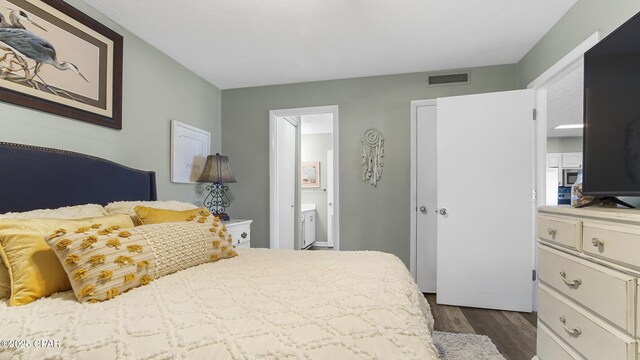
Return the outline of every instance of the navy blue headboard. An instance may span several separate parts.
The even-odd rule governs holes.
[[[27,211],[37,209],[95,203],[104,205],[112,201],[137,200],[157,200],[155,172],[137,170],[103,159],[79,153],[43,147],[0,142],[0,213]]]

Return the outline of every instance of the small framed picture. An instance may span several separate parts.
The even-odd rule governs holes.
[[[175,120],[171,120],[171,182],[176,183],[195,183],[203,171],[206,158],[210,153],[210,132]]]
[[[316,161],[311,162],[302,162],[301,167],[301,188],[320,188],[320,183],[319,172],[320,162]]]

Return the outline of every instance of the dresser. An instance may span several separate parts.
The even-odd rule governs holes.
[[[227,221],[221,221],[226,227],[232,239],[233,245],[239,248],[249,248],[250,246],[251,231],[250,228],[252,220],[238,219],[234,219]]]
[[[640,210],[594,208],[578,209],[560,206],[556,207],[543,207],[538,210],[537,221],[539,298],[537,345],[537,355],[534,359],[546,360],[565,359],[590,359],[615,360],[640,359],[638,343],[640,332],[638,317],[640,306],[637,299],[640,274]]]

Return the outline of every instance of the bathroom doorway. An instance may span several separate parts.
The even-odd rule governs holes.
[[[333,187],[333,113],[325,113],[322,114],[301,115],[301,164],[300,168],[301,184],[301,223],[302,249],[333,249],[333,239],[331,235],[331,230],[333,223],[334,210]]]
[[[318,107],[277,110],[270,111],[270,248],[306,250],[339,250],[339,212],[338,119],[338,106],[323,106]]]

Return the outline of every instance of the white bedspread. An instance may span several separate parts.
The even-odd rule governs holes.
[[[9,307],[6,301],[0,302],[0,340],[25,340],[30,342],[31,348],[0,349],[0,358],[123,359],[167,358],[174,359],[438,359],[431,335],[433,322],[428,305],[403,264],[396,256],[376,252],[287,251],[260,249],[238,249],[239,257],[198,266],[159,279],[146,286],[135,289],[112,300],[96,304],[81,304],[75,301],[71,293],[58,294],[22,307]],[[34,347],[53,344],[52,348]]]

